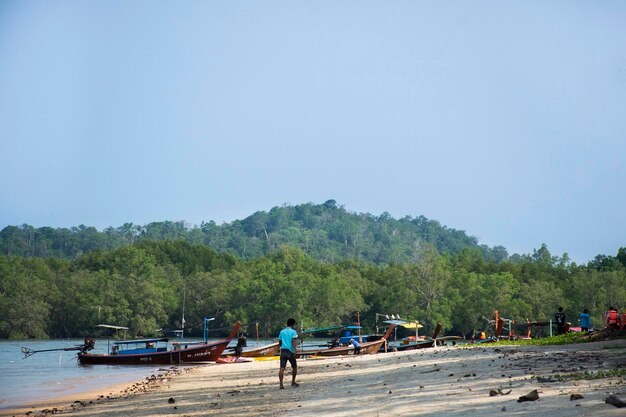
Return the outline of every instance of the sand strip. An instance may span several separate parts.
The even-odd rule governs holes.
[[[174,375],[168,375],[116,392],[109,399],[97,397],[72,405],[58,400],[57,409],[73,416],[272,416],[355,416],[476,415],[481,416],[514,414],[518,415],[583,416],[624,416],[626,412],[603,401],[610,393],[626,401],[626,379],[620,371],[626,369],[626,339],[562,346],[442,348],[364,356],[299,361],[298,388],[278,389],[278,362],[272,361],[194,367]],[[616,370],[618,374],[597,379],[583,379],[561,378],[556,376]],[[536,389],[540,398],[536,401],[517,402],[518,398]],[[572,401],[572,393],[584,397]]]

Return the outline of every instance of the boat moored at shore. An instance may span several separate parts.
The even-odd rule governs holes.
[[[238,322],[228,337],[221,341],[206,343],[208,342],[173,343],[171,348],[167,347],[168,338],[130,340],[115,342],[112,352],[107,354],[94,354],[84,350],[78,353],[79,364],[90,365],[132,365],[155,364],[178,364],[217,361],[225,349],[238,332],[241,324]],[[165,346],[159,346],[159,343],[165,343]]]

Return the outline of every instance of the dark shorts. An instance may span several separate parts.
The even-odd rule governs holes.
[[[296,356],[294,352],[292,352],[288,349],[281,349],[280,362],[280,368],[285,368],[288,361],[290,363],[292,368],[296,368],[297,367]]]

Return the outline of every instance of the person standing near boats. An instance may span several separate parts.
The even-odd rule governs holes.
[[[558,311],[555,315],[555,317],[557,328],[557,334],[559,335],[564,334],[567,332],[565,315],[563,312],[563,307],[558,307]]]
[[[281,344],[280,365],[279,375],[280,389],[284,389],[283,380],[285,369],[288,361],[291,365],[292,369],[292,380],[291,384],[294,388],[300,386],[296,381],[297,372],[296,349],[296,343],[298,336],[298,334],[294,327],[296,323],[295,319],[289,318],[287,321],[287,327],[282,330],[279,334],[279,339]]]
[[[354,354],[359,354],[360,352],[361,346],[359,342],[358,342],[354,339],[350,339],[349,344],[350,346],[351,344],[354,348]]]
[[[591,327],[590,321],[590,317],[588,309],[584,309],[583,313],[580,314],[580,323],[581,331],[588,332]]]

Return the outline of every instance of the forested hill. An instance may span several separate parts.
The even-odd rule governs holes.
[[[418,246],[424,243],[432,244],[441,253],[457,254],[466,248],[476,248],[481,251],[485,260],[499,262],[509,257],[503,246],[491,247],[480,245],[475,237],[469,236],[463,231],[449,228],[423,216],[395,219],[387,213],[377,216],[365,213],[351,213],[331,199],[323,204],[309,203],[293,206],[274,207],[269,212],[259,211],[244,219],[218,225],[214,221],[204,222],[199,226],[190,226],[182,222],[163,221],[140,226],[127,223],[120,227],[110,227],[100,231],[93,227],[80,226],[69,228],[34,227],[27,225],[5,227],[0,233],[0,250],[3,255],[29,257],[52,257],[73,259],[94,249],[113,249],[133,244],[141,240],[151,240],[155,241],[173,239],[184,240],[196,244],[204,244],[219,252],[227,252],[246,259],[262,257],[283,245],[301,248],[308,255],[322,262],[335,262],[346,259],[353,259],[380,264],[399,264],[412,261]]]

